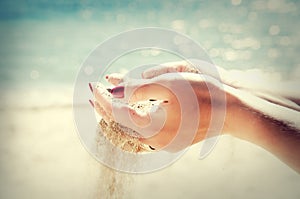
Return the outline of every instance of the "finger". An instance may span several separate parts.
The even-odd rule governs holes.
[[[107,90],[102,84],[98,83],[97,86],[93,87],[93,93],[96,100],[99,104],[104,110],[108,115],[111,115],[112,109],[111,100],[112,102],[112,97],[110,93]]]
[[[96,100],[94,103],[94,107],[96,111],[107,123],[112,119],[110,114],[109,116],[105,111]]]
[[[123,83],[123,79],[125,75],[120,73],[114,73],[107,75],[106,78],[108,82],[116,86],[117,85],[121,83],[122,81]]]
[[[169,100],[172,101],[174,97],[172,94],[171,86],[170,86],[174,80],[174,79],[178,79],[182,82],[182,79],[180,75],[176,75],[173,73],[168,73],[167,78],[164,78],[165,74],[158,77],[151,79],[141,79],[124,83],[119,86],[113,88],[111,92],[114,98],[121,98],[125,101],[129,103],[130,101],[130,103],[138,101],[143,101],[151,99]]]
[[[133,118],[135,122],[139,125],[144,125],[149,121],[149,117],[146,115],[142,115],[136,112],[133,108],[128,106],[128,103],[125,103],[121,101],[113,101],[111,97],[110,93],[108,93],[104,86],[100,84],[99,83],[95,89],[94,88],[95,99],[96,97],[95,107],[99,115],[100,115],[107,118],[108,119],[113,120],[126,126],[132,126],[132,122],[127,118]]]
[[[142,73],[143,78],[148,79],[156,77],[167,73],[182,72],[196,73],[198,74],[200,73],[208,75],[213,77],[217,79],[226,79],[227,75],[227,71],[217,66],[212,63],[200,60],[195,59],[191,59],[186,61],[173,62],[165,63],[155,67],[145,70],[143,74]]]
[[[141,90],[144,91],[144,94],[147,94],[148,92],[145,88],[147,88],[151,82],[150,80],[140,79],[138,80],[132,81],[120,84],[120,85],[116,87],[111,90],[111,93],[114,98],[122,98],[126,101],[129,102],[133,94],[137,94],[136,91],[136,90],[140,88],[144,88],[144,89]],[[139,98],[142,99],[146,99],[144,98]],[[140,91],[139,93],[141,93]]]
[[[147,113],[143,114],[140,113],[142,112],[138,112],[133,108],[123,101],[117,100],[113,100],[111,95],[102,84],[99,83],[94,89],[94,94],[96,99],[95,106],[98,113],[103,116],[107,118],[115,121],[125,126],[128,126],[137,128],[145,125],[149,123],[150,119],[149,115]]]
[[[123,86],[118,86],[116,87],[112,89],[111,89],[110,93],[112,94],[114,98],[123,98],[124,96],[124,91],[125,87]]]
[[[171,62],[162,64],[151,68],[144,71],[142,75],[144,77],[142,78],[149,79],[158,76],[162,74],[169,73],[179,72],[183,72],[187,69],[188,65],[188,63],[183,61],[179,62]]]
[[[224,69],[212,63],[206,61],[195,59],[191,59],[189,60],[188,60],[190,64],[191,68],[192,71],[185,71],[188,72],[193,72],[194,70],[198,71],[195,73],[201,73],[212,77],[219,80],[225,78],[227,75],[227,71]]]
[[[92,93],[93,93],[93,87],[92,83],[89,83],[89,88]]]
[[[93,101],[89,99],[90,106],[91,105],[94,109],[95,106]]]

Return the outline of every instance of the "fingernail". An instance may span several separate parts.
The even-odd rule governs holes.
[[[90,103],[93,108],[94,108],[94,102],[91,100],[89,100]]]
[[[108,75],[106,75],[105,78],[108,79]]]
[[[155,150],[155,148],[149,145],[148,145],[151,150]]]
[[[89,83],[89,87],[91,91],[92,92],[93,92],[93,88],[91,83]]]
[[[118,98],[123,98],[124,96],[124,86],[118,86],[112,89],[110,90],[112,91],[110,91],[113,96],[113,97]]]

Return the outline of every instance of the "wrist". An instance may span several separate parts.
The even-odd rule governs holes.
[[[227,108],[226,121],[224,131],[224,133],[229,134],[234,137],[253,142],[257,139],[256,137],[257,132],[265,132],[262,128],[268,128],[264,120],[266,119],[263,114],[255,109],[251,106],[252,100],[252,95],[243,91],[228,86],[224,86],[227,94]],[[257,135],[262,137],[262,134]]]
[[[275,137],[278,137],[278,134],[286,134],[286,132],[294,131],[295,128],[290,125],[290,124],[294,123],[292,119],[288,119],[293,117],[297,118],[297,115],[291,114],[287,108],[275,105],[257,97],[247,96],[249,94],[237,91],[241,95],[236,95],[236,92],[233,96],[234,102],[229,105],[230,106],[227,117],[228,119],[228,134],[240,139],[248,141],[265,148],[269,148],[275,140],[274,141]],[[285,116],[285,119],[281,118],[281,117]],[[288,123],[285,121],[291,121]]]

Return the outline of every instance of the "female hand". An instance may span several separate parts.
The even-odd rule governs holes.
[[[122,75],[118,74],[114,74],[108,75],[108,81],[117,86],[112,91],[112,99],[103,86],[94,89],[96,109],[98,113],[108,120],[110,119],[135,130],[144,137],[139,140],[159,150],[176,151],[181,150],[204,139],[208,130],[215,131],[214,135],[219,134],[223,129],[214,129],[210,127],[212,120],[212,104],[219,106],[223,103],[228,115],[230,110],[229,104],[233,103],[233,97],[228,93],[224,92],[222,85],[219,81],[210,76],[199,74],[195,74],[191,68],[170,69],[164,68],[166,74],[161,71],[157,72],[156,68],[148,70],[143,73],[144,78],[150,78],[134,81],[124,82]],[[142,114],[131,108],[128,104],[147,100],[154,99],[161,100],[157,108],[146,114]],[[223,110],[223,118],[219,118],[223,126],[224,122],[226,127],[230,126],[226,122],[224,109],[218,109],[214,114],[222,115]],[[112,103],[116,99],[122,99],[123,103]],[[211,99],[211,94],[215,94],[215,100]],[[227,101],[224,101],[226,96]]]
[[[269,151],[300,173],[300,161],[299,154],[300,146],[299,131],[300,133],[299,106],[300,93],[288,84],[281,86],[280,82],[276,82],[275,86],[262,88],[255,75],[252,78],[253,85],[251,85],[251,73],[242,72],[238,76],[236,71],[227,71],[218,67],[218,73],[214,70],[206,62],[195,70],[188,62],[174,62],[155,67],[148,70],[144,71],[143,76],[144,80],[135,84],[131,82],[125,82],[121,75],[117,74],[108,75],[108,81],[115,85],[123,85],[115,88],[113,94],[116,97],[126,97],[128,92],[134,90],[134,95],[133,99],[138,100],[157,95],[165,97],[172,103],[168,104],[167,114],[169,118],[166,122],[163,129],[156,135],[142,140],[146,143],[151,144],[159,149],[164,147],[176,136],[172,128],[180,123],[181,119],[186,117],[190,120],[194,120],[193,111],[189,110],[182,110],[181,117],[175,117],[179,112],[179,104],[172,92],[156,86],[157,82],[166,81],[178,87],[182,87],[182,95],[185,95],[185,90],[180,83],[183,80],[188,81],[196,94],[198,102],[198,110],[201,109],[201,120],[198,126],[196,135],[191,144],[202,140],[207,132],[209,124],[211,121],[212,99],[209,95],[211,90],[220,91],[224,91],[226,95],[226,115],[222,132],[227,132],[236,137],[253,143],[262,147]],[[166,149],[175,151],[187,147],[187,142],[183,145],[178,144]],[[180,71],[181,78],[175,78],[171,74],[175,74]],[[260,80],[270,83],[268,78],[261,77]],[[102,103],[102,96],[97,96],[96,100]],[[107,107],[105,113],[111,112],[111,108]],[[206,75],[193,74],[195,73],[205,73]],[[137,122],[138,118],[136,115],[134,120]],[[130,123],[128,126],[133,127]]]

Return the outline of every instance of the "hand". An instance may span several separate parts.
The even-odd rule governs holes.
[[[150,79],[144,79],[137,81],[124,82],[123,77],[118,74],[114,74],[108,75],[108,81],[117,86],[112,91],[112,95],[116,98],[120,98],[130,103],[152,99],[162,100],[155,112],[150,113],[143,115],[133,109],[124,102],[122,105],[113,103],[105,88],[101,86],[95,89],[94,93],[96,100],[96,110],[103,118],[115,120],[115,121],[133,129],[142,134],[141,141],[157,149],[163,149],[169,151],[177,151],[185,148],[204,139],[211,122],[211,90],[215,93],[223,93],[222,84],[212,77],[201,74],[193,74],[194,71],[187,67],[178,67],[172,68],[171,65],[164,65],[163,69],[158,71],[156,67],[144,72],[142,77]],[[227,93],[226,93],[227,101],[234,99]],[[182,127],[180,129],[180,124],[185,120]],[[227,112],[229,107],[226,102]],[[175,72],[180,70],[180,74]],[[199,120],[201,115],[201,121],[199,124]],[[143,129],[141,127],[149,126]],[[217,101],[224,99],[216,99]]]
[[[300,111],[300,90],[297,89],[299,85],[299,81],[291,81],[282,83],[282,82],[278,80],[280,74],[272,73],[267,73],[262,71],[258,69],[246,70],[225,70],[225,69],[207,62],[202,61],[198,60],[191,60],[189,61],[182,61],[166,63],[147,70],[143,73],[143,77],[149,79],[165,73],[180,72],[184,72],[201,73],[212,77],[220,81],[223,85],[228,87],[246,91],[251,94],[275,104],[295,110]],[[114,74],[111,78],[115,83],[122,81],[121,75]]]
[[[176,135],[171,129],[181,121],[181,118],[173,116],[179,113],[178,104],[171,92],[162,88],[155,87],[156,83],[166,81],[180,88],[181,85],[175,83],[185,80],[189,82],[196,94],[198,102],[198,107],[201,111],[201,121],[198,127],[196,135],[192,143],[200,142],[205,136],[210,120],[211,110],[211,99],[209,93],[208,87],[225,92],[226,96],[226,114],[224,126],[222,132],[227,132],[236,137],[253,143],[266,149],[272,153],[300,173],[300,159],[298,153],[300,144],[299,134],[300,130],[299,113],[299,94],[294,92],[294,87],[287,87],[291,89],[283,89],[283,87],[278,87],[275,91],[266,87],[262,89],[251,84],[251,78],[248,78],[248,87],[242,77],[250,77],[252,74],[245,72],[227,71],[217,66],[220,78],[217,78],[215,71],[206,63],[202,64],[195,70],[188,62],[173,62],[152,68],[143,72],[143,80],[138,83],[126,82],[120,74],[112,74],[107,77],[109,82],[117,86],[120,85],[123,87],[116,87],[113,91],[114,96],[120,98],[128,96],[128,91],[133,91],[133,88],[139,88],[134,91],[135,100],[151,97],[156,95],[166,97],[174,103],[168,104],[167,114],[170,118],[166,122],[163,129],[156,135],[149,138],[143,139],[144,142],[155,146],[159,149],[163,148],[172,151],[176,151],[186,147],[186,143],[183,145],[171,145],[173,148],[164,148],[166,144],[170,143]],[[194,111],[183,110],[182,115],[190,120],[194,120],[196,118],[191,116]],[[96,103],[100,103],[103,107],[101,96],[96,97]],[[104,111],[99,114],[106,114],[111,112],[111,106]],[[180,72],[181,78],[174,78],[173,73]],[[140,118],[133,114],[135,121]],[[193,73],[204,73],[207,75],[191,74]],[[282,91],[286,93],[281,94],[282,98],[278,97]],[[135,124],[128,124],[133,129]],[[268,82],[267,78],[260,78]],[[185,95],[184,88],[181,95]],[[155,118],[156,114],[151,116]],[[287,93],[286,90],[292,92]]]

